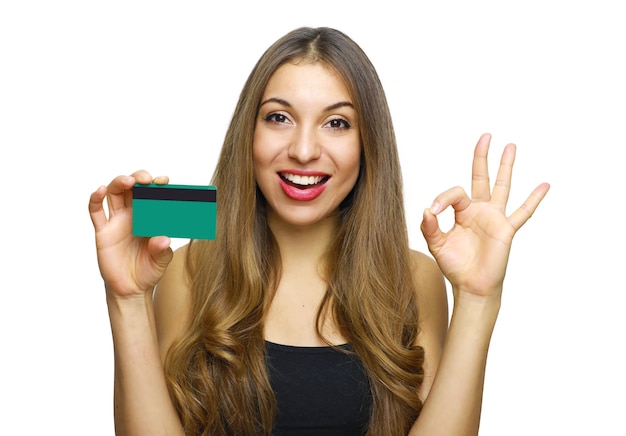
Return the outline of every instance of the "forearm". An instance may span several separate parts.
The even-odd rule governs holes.
[[[154,323],[151,297],[148,293],[144,299],[124,300],[108,299],[108,305],[113,337],[115,361],[114,406],[116,435],[184,435],[178,416],[169,395],[160,358]]]
[[[477,435],[480,421],[486,363],[489,345],[500,306],[499,300],[486,302],[470,298],[456,298],[448,333],[435,379],[419,417],[411,430],[410,435],[449,436],[462,436]]]

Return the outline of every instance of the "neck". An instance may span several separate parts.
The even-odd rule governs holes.
[[[337,216],[329,217],[312,225],[302,226],[294,226],[278,220],[277,221],[271,212],[268,215],[268,224],[277,242],[282,257],[283,268],[288,268],[291,266],[301,267],[307,265],[319,266],[320,262],[326,253],[330,244],[332,235],[337,225]]]

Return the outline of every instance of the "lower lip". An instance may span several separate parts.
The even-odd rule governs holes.
[[[298,201],[311,201],[317,198],[322,194],[326,187],[326,183],[316,186],[304,189],[300,189],[295,187],[288,184],[279,176],[279,182],[281,187],[286,195],[291,199]]]

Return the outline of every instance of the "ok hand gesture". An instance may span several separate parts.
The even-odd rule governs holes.
[[[456,296],[462,293],[488,299],[500,297],[513,237],[532,215],[548,191],[549,184],[543,183],[536,187],[523,204],[509,216],[505,215],[510,189],[512,172],[516,151],[515,144],[508,144],[503,151],[493,190],[490,185],[487,159],[491,136],[485,133],[479,140],[475,148],[472,170],[472,178],[471,199],[461,187],[452,188],[442,193],[435,199],[431,208],[425,210],[421,229],[430,251],[438,263],[440,268],[451,284]],[[453,227],[446,234],[440,229],[437,216],[450,205],[454,210],[455,221]]]

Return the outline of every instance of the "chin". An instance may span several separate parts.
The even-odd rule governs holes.
[[[291,213],[272,213],[273,216],[272,221],[289,226],[305,228],[306,227],[311,227],[332,221],[338,216],[337,213],[328,213],[316,212],[309,210],[298,210]]]

